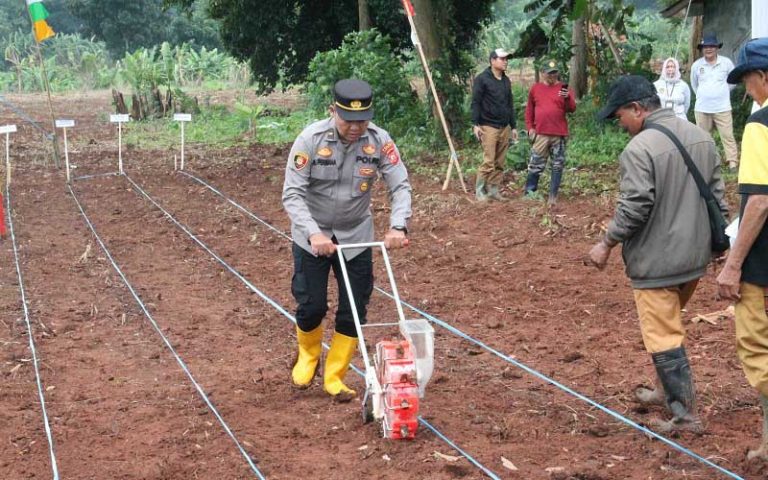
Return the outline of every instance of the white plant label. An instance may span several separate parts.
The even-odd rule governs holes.
[[[14,123],[13,125],[10,125],[0,126],[0,134],[4,134],[17,132],[17,127]]]
[[[110,122],[113,123],[125,123],[130,121],[130,115],[128,114],[111,114],[110,117]]]
[[[75,121],[70,119],[57,119],[55,122],[55,126],[58,128],[70,128],[75,126]]]
[[[186,122],[190,122],[192,119],[192,114],[176,113],[173,118],[175,121]]]

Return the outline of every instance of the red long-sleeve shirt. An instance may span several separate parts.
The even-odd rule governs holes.
[[[563,85],[560,81],[554,84],[538,83],[533,86],[529,92],[525,115],[526,130],[534,129],[537,134],[557,136],[569,136],[568,127],[566,117],[566,113],[574,112],[576,108],[573,92],[569,89],[567,98],[560,97],[559,93]]]

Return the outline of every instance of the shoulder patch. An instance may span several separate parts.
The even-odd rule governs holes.
[[[327,158],[333,155],[333,150],[329,147],[326,146],[321,148],[316,152],[319,157]]]
[[[308,164],[309,160],[309,155],[304,152],[297,152],[294,157],[293,160],[296,170],[302,170]]]
[[[398,163],[400,159],[394,143],[395,142],[386,142],[382,148],[382,151],[386,156],[390,163],[390,164],[394,165]]]

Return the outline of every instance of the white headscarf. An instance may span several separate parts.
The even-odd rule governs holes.
[[[675,58],[671,57],[663,61],[660,77],[659,79],[667,82],[674,83],[678,82],[681,78],[681,75],[679,66],[679,62]],[[675,72],[672,78],[668,78],[666,71],[666,66],[670,61],[674,63],[675,67]]]

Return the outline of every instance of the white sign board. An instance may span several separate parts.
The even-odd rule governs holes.
[[[17,127],[14,123],[14,125],[10,125],[0,126],[0,134],[17,132]]]
[[[75,126],[75,122],[74,120],[62,119],[57,119],[55,122],[55,126],[58,128],[70,128]]]
[[[190,122],[192,119],[192,114],[176,113],[173,118],[175,121],[186,122]]]
[[[110,122],[113,123],[122,123],[129,122],[130,120],[130,115],[128,114],[111,114],[110,117]]]

